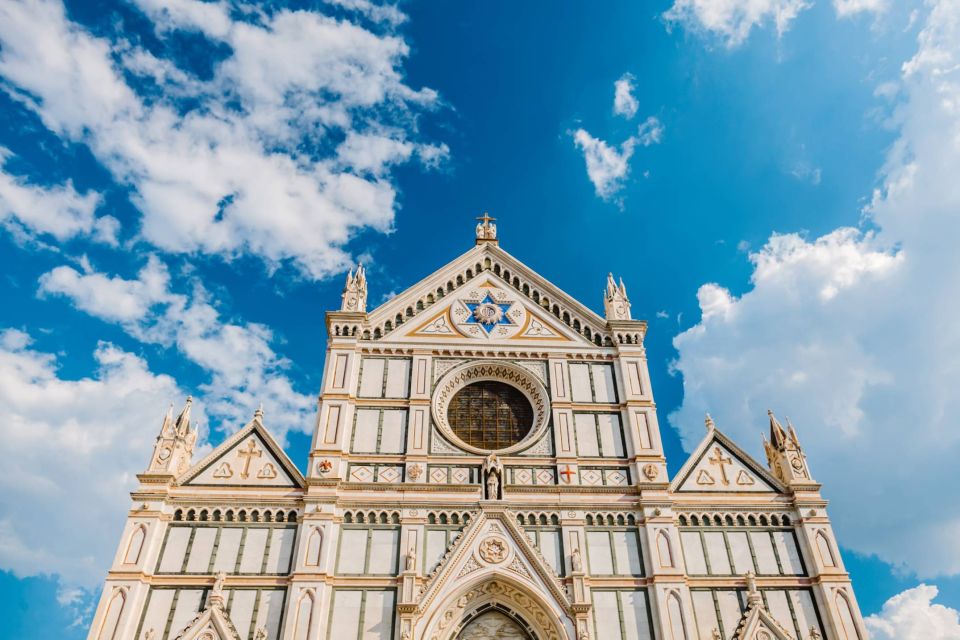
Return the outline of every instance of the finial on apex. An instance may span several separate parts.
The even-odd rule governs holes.
[[[367,284],[364,268],[362,264],[358,264],[355,272],[352,268],[348,273],[342,295],[342,300],[341,311],[356,312],[365,312],[367,299]]]
[[[705,426],[707,431],[709,432],[715,429],[715,424],[710,414],[711,413],[705,413]]]
[[[483,216],[477,217],[478,223],[476,227],[476,243],[489,242],[497,243],[497,226],[493,224],[496,219],[491,217],[486,211]]]
[[[604,303],[605,313],[607,320],[631,320],[630,304],[622,277],[619,281],[619,284],[615,281],[612,273],[608,273],[607,284],[604,293]]]
[[[263,406],[262,402],[260,402],[258,407],[255,411],[254,414],[254,418],[262,421],[264,413],[263,410]]]

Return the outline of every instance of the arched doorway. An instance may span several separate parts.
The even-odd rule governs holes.
[[[537,640],[536,636],[526,623],[509,610],[499,605],[490,604],[475,611],[463,622],[459,631],[455,636],[456,640]]]

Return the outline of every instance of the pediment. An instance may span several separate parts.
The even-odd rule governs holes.
[[[447,591],[466,581],[472,582],[494,577],[508,577],[515,582],[525,585],[553,601],[561,611],[569,611],[570,605],[567,595],[558,578],[531,544],[510,515],[504,511],[483,512],[474,519],[452,546],[428,580],[418,604],[418,610],[425,611]]]
[[[179,480],[179,484],[187,486],[206,486],[304,487],[303,477],[276,441],[269,433],[258,416],[244,428],[231,436],[201,461],[186,472]]]
[[[391,341],[434,342],[441,341],[474,341],[480,344],[553,344],[569,346],[576,344],[595,346],[542,308],[535,304],[496,275],[484,272],[430,308],[429,312],[394,329],[386,338]]]
[[[683,466],[671,485],[671,490],[677,492],[744,493],[784,492],[784,487],[773,476],[721,432],[714,427],[709,429],[707,435]]]
[[[792,636],[785,629],[769,612],[765,607],[759,605],[749,608],[745,613],[734,636],[734,640],[793,640]]]
[[[484,243],[472,249],[368,313],[365,326],[372,340],[435,342],[449,339],[506,342],[546,343],[552,341],[569,346],[571,342],[580,342],[594,346],[608,335],[606,320],[568,295],[498,246],[490,243]],[[494,288],[512,308],[503,310],[507,322],[490,325],[469,321],[466,314],[474,309],[467,305],[482,304],[482,299],[477,299],[483,288]],[[504,303],[493,299],[493,305]]]
[[[192,620],[188,626],[176,636],[174,640],[240,640],[239,634],[220,606],[209,606]]]

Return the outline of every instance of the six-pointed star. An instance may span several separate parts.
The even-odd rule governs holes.
[[[507,317],[507,311],[513,303],[497,303],[489,293],[479,302],[464,302],[470,312],[466,322],[468,324],[478,324],[489,334],[493,328],[499,325],[510,325],[515,324]],[[498,318],[482,319],[478,319],[476,309],[487,306],[499,308],[500,312]]]

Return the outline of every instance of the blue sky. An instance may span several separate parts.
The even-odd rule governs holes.
[[[243,425],[259,402],[296,463],[304,464],[325,347],[323,312],[337,305],[346,268],[363,260],[375,305],[470,247],[474,217],[486,210],[498,218],[502,246],[597,311],[608,270],[625,279],[636,317],[649,320],[648,351],[670,467],[676,471],[701,435],[703,411],[758,457],[767,406],[792,417],[826,495],[862,607],[876,638],[960,638],[959,508],[951,471],[960,449],[951,418],[957,414],[957,258],[960,152],[960,6],[955,1],[793,0],[570,3],[403,3],[398,7],[357,0],[263,5],[144,0],[124,2],[11,1],[0,4],[0,291],[0,399],[9,417],[0,427],[11,460],[0,482],[0,610],[14,638],[82,637],[114,547],[136,472],[143,469],[166,405],[194,393],[207,447]]]

